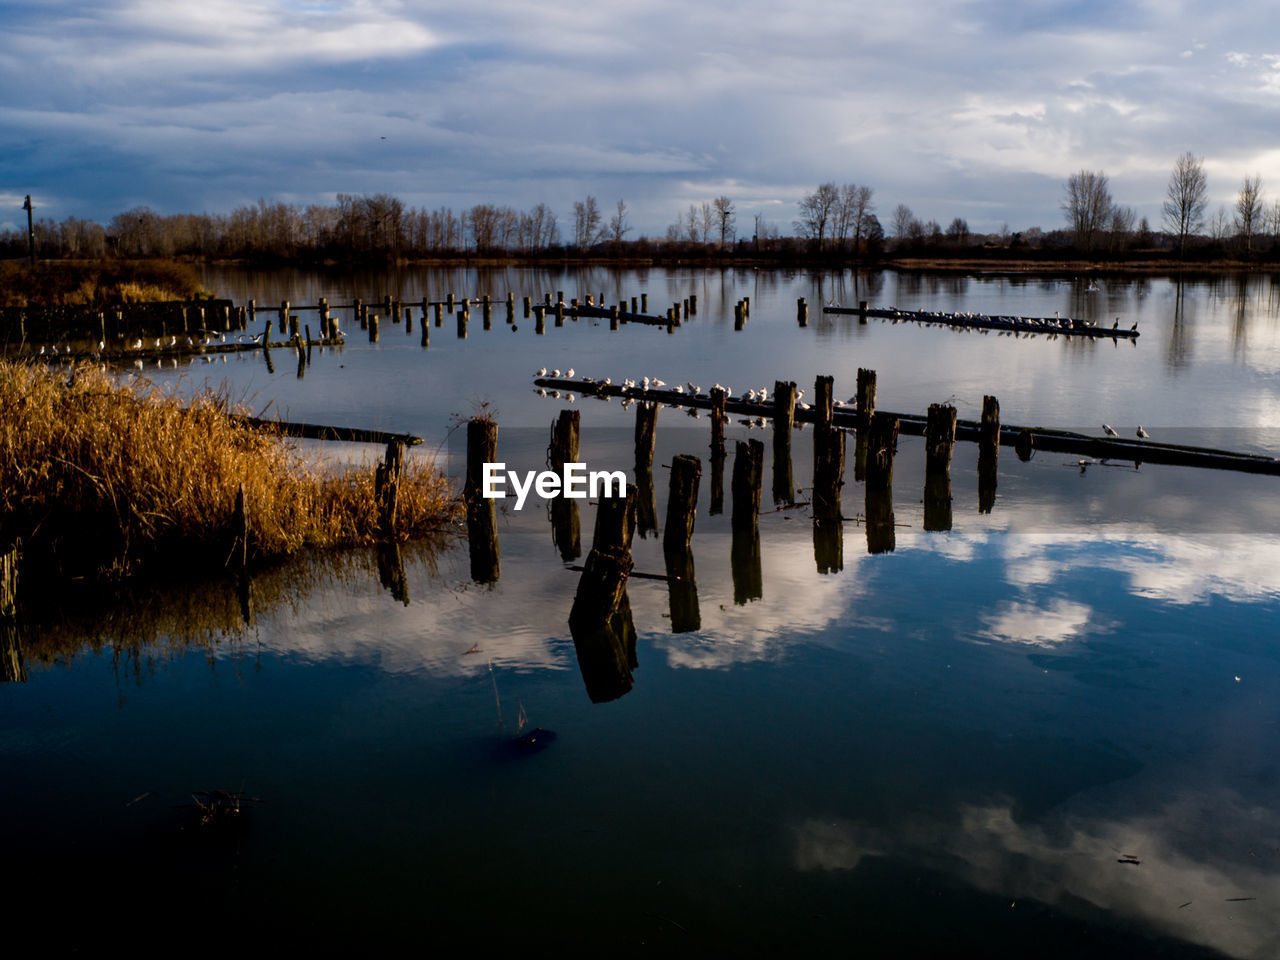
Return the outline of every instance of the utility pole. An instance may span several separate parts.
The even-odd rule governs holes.
[[[36,261],[35,252],[35,240],[33,226],[33,208],[30,195],[26,195],[23,209],[27,212],[28,226],[28,234],[29,256],[30,263],[33,267]]]

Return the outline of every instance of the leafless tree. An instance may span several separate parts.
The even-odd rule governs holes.
[[[1082,170],[1068,177],[1062,208],[1073,230],[1076,245],[1086,251],[1092,250],[1098,233],[1106,228],[1109,221],[1112,203],[1107,176],[1103,172]]]
[[[1238,232],[1244,241],[1246,252],[1252,252],[1252,238],[1259,228],[1263,219],[1264,203],[1262,196],[1262,182],[1259,174],[1255,174],[1253,178],[1244,177],[1235,205],[1236,215],[1235,222]]]
[[[687,215],[686,228],[689,240],[694,243],[705,242],[707,236],[703,228],[701,213],[697,204],[691,202]]]
[[[626,233],[630,232],[630,228],[626,222],[628,210],[624,200],[620,199],[617,202],[616,212],[610,219],[608,226],[608,237],[614,244],[621,243]]]
[[[733,201],[728,197],[723,195],[716,198],[713,202],[714,211],[718,221],[720,240],[720,245],[723,249],[733,236],[736,217]]]
[[[907,237],[914,216],[910,208],[900,202],[895,208],[892,215],[892,227],[894,237],[901,241]]]
[[[839,192],[834,183],[821,184],[813,193],[806,195],[799,203],[800,217],[793,222],[800,235],[816,240],[820,250],[830,230],[839,200]]]
[[[1198,158],[1188,151],[1178,158],[1169,180],[1165,200],[1162,205],[1163,218],[1170,232],[1178,238],[1180,258],[1184,255],[1187,237],[1204,227],[1204,213],[1208,202],[1207,181],[1202,158]]]
[[[957,246],[963,246],[967,245],[970,234],[970,230],[966,220],[960,217],[955,217],[946,230],[946,236],[949,242]]]
[[[837,204],[833,234],[842,246],[847,238],[852,235],[855,254],[859,249],[870,217],[874,215],[873,189],[868,186],[849,183],[841,186]]]
[[[1112,206],[1109,221],[1110,244],[1113,251],[1123,250],[1127,247],[1132,235],[1136,218],[1136,212],[1129,206],[1116,204]]]
[[[601,217],[597,203],[594,196],[588,195],[585,201],[576,201],[574,205],[574,244],[580,250],[584,249],[596,240],[600,229]]]
[[[1226,240],[1230,236],[1231,221],[1225,206],[1220,204],[1218,209],[1213,219],[1209,225],[1212,239],[1221,242]]]

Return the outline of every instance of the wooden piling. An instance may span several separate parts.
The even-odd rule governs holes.
[[[446,303],[449,314],[453,314],[455,311],[455,299],[454,294],[451,290],[447,295],[447,301]]]
[[[229,554],[228,565],[238,570],[243,571],[247,568],[249,556],[249,537],[250,531],[246,497],[243,482],[238,487],[233,507],[232,524],[232,546]]]
[[[412,334],[413,324],[412,309],[407,307],[404,308],[404,319],[406,331],[406,334]]]
[[[713,450],[710,456],[710,494],[709,515],[716,516],[723,514],[724,500],[724,468],[726,457],[725,453],[722,449],[717,451]]]
[[[663,549],[666,573],[668,578],[669,608],[672,634],[677,634],[701,630],[700,611],[696,583],[696,575],[692,552],[688,542],[671,542],[664,539]]]
[[[252,323],[256,321],[256,300],[251,298],[248,302],[247,307],[247,316],[248,322]]]
[[[792,467],[791,443],[794,420],[797,388],[793,381],[776,381],[773,394],[774,408],[773,461],[772,494],[775,504],[790,504],[794,498],[794,481]]]
[[[467,469],[463,495],[466,506],[471,573],[472,579],[479,583],[492,583],[499,579],[500,571],[495,500],[483,497],[483,467],[486,462],[497,462],[497,440],[498,428],[496,422],[486,418],[475,417],[467,422]]]
[[[359,298],[355,298],[352,305],[354,321],[359,324],[360,328],[363,330],[367,329],[368,324],[367,315],[364,306]]]
[[[698,494],[702,467],[701,460],[695,456],[683,454],[672,457],[670,476],[670,486],[664,535],[664,549],[670,546],[687,546],[694,531]]]
[[[713,458],[716,454],[723,456],[725,452],[724,432],[726,421],[725,405],[726,399],[726,393],[724,389],[719,387],[713,387],[710,392],[711,406],[710,418],[711,428],[711,441],[710,446]]]
[[[459,309],[456,313],[456,326],[458,339],[466,339],[467,335],[467,311]]]
[[[393,598],[407,607],[410,603],[410,596],[399,542],[394,540],[385,540],[376,544],[375,553],[380,584],[390,592]]]
[[[691,293],[687,301],[689,309],[689,315],[697,315],[697,293]]]
[[[571,563],[582,555],[581,541],[581,520],[577,501],[559,495],[550,501],[550,511],[553,542],[563,562]]]
[[[630,551],[636,523],[636,486],[628,484],[622,496],[613,495],[599,497],[593,533],[592,549],[619,550]]]
[[[875,413],[872,417],[868,432],[867,469],[867,484],[891,484],[894,457],[899,427],[899,422],[896,417],[882,413]]]
[[[855,400],[857,424],[861,428],[869,425],[875,412],[877,374],[874,370],[859,368],[857,372],[857,379]]]
[[[442,327],[443,321],[443,306],[439,301],[433,304],[434,314],[434,324],[437,328]]]
[[[401,439],[393,439],[388,443],[383,462],[375,468],[375,495],[378,511],[380,535],[385,539],[395,538],[396,517],[399,485],[402,473],[405,445]]]
[[[747,296],[743,298],[744,315],[750,318],[750,298],[751,297]]]
[[[656,439],[656,430],[658,411],[658,404],[649,402],[641,402],[636,405],[636,419],[634,435],[635,451],[635,473],[651,472]]]
[[[896,530],[891,485],[868,482],[865,488],[865,525],[868,554],[880,554],[894,551],[896,544]]]
[[[802,297],[797,299],[797,322],[800,327],[807,327],[808,319],[808,306],[805,298]]]
[[[278,328],[280,334],[285,335],[288,331],[289,309],[289,301],[283,300],[280,305],[278,317],[279,324]]]
[[[657,533],[656,497],[651,468],[636,469],[636,507],[637,529],[641,537],[645,539],[648,535]]]
[[[545,334],[545,307],[535,308],[535,333],[540,336]]]
[[[999,402],[994,396],[984,396],[980,425],[978,469],[979,477],[979,513],[990,513],[993,507],[997,488],[1000,424]]]
[[[421,326],[420,337],[420,343],[421,347],[425,348],[429,347],[430,337],[430,324],[424,316]]]
[[[745,317],[741,301],[737,301],[734,307],[734,327],[735,331],[740,331],[744,329],[744,323]]]
[[[815,378],[815,385],[813,409],[815,418],[815,423],[819,426],[827,426],[831,424],[834,411],[834,397],[833,393],[834,377],[829,375],[821,375]]]
[[[948,473],[951,462],[955,438],[957,417],[955,408],[951,405],[931,404],[927,411],[926,440],[926,472],[937,472]]]
[[[506,322],[509,324],[514,323],[515,317],[514,292],[509,291],[507,296],[506,307]]]
[[[370,343],[376,343],[379,339],[379,314],[371,314],[368,319],[368,338]]]
[[[1017,436],[1015,444],[1015,451],[1020,460],[1024,462],[1031,460],[1034,455],[1035,445],[1035,440],[1033,435],[1030,430],[1024,429]]]
[[[320,297],[318,302],[319,308],[319,325],[320,335],[322,339],[328,339],[332,337],[332,332],[330,324],[330,310],[326,297]]]
[[[531,301],[531,297],[525,296],[523,299],[523,315],[527,320],[531,315],[531,310],[532,306]]]
[[[0,683],[17,682],[27,682],[28,677],[22,652],[22,645],[15,620],[0,618]]]
[[[763,442],[755,439],[744,442],[737,440],[731,486],[733,501],[731,520],[733,527],[755,526],[759,514],[763,468]]]
[[[564,409],[559,412],[557,420],[553,422],[551,429],[551,438],[547,453],[547,459],[552,471],[561,472],[566,463],[577,463],[579,455],[580,411],[576,409]]]
[[[562,327],[565,313],[565,306],[564,301],[561,299],[555,303],[555,327]]]
[[[617,306],[613,306],[610,310],[610,321],[609,325],[610,329],[615,331],[619,329],[619,310]]]
[[[304,325],[306,341],[306,363],[310,365],[312,358],[312,339],[309,324]]]
[[[491,296],[487,293],[482,296],[482,318],[486,329],[490,329],[490,325],[492,309]]]
[[[625,587],[633,565],[629,550],[597,544],[590,553],[584,565],[569,618],[569,626],[586,692],[593,703],[613,701],[633,688],[632,670],[636,667],[636,634]]]
[[[647,293],[642,293],[640,298],[641,302],[640,312],[648,314],[648,297]]]
[[[868,301],[864,300],[859,301],[858,309],[859,323],[862,324],[866,324],[868,317]]]

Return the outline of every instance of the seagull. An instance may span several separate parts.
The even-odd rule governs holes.
[[[655,389],[660,388],[666,386],[666,381],[662,380],[658,378],[654,377],[650,381]]]
[[[544,366],[538,369],[535,373],[535,377],[545,377],[547,373],[547,368]]]
[[[1142,425],[1138,425],[1137,429],[1136,434],[1138,438],[1147,439],[1149,438],[1149,433],[1143,429]]]
[[[1114,428],[1103,422],[1102,428],[1107,436],[1118,437],[1119,433]]]
[[[642,378],[641,384],[642,390],[648,391],[650,387],[651,382],[650,378],[646,376]]]
[[[565,379],[573,379],[575,372],[574,368],[570,367],[565,373]]]
[[[553,378],[559,378],[561,374],[559,368],[554,368],[549,375]]]

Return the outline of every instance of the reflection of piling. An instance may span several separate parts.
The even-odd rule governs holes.
[[[593,702],[606,702],[624,694],[633,687],[632,671],[637,665],[635,653],[636,636],[625,585],[632,568],[630,542],[635,520],[635,487],[628,487],[623,497],[602,497],[598,508],[592,549],[584,566],[569,619],[580,668],[588,695]]]
[[[238,488],[233,507],[232,524],[232,544],[228,557],[228,565],[241,570],[246,569],[249,555],[249,522],[247,512],[247,505],[243,482]]]
[[[664,540],[664,558],[668,584],[672,634],[696,631],[701,628],[700,613],[693,556],[688,542],[676,543]]]
[[[394,599],[406,606],[410,604],[410,599],[401,550],[399,543],[395,541],[384,541],[377,544],[376,555],[380,584],[389,591]]]
[[[20,544],[16,542],[7,547],[0,555],[0,621],[14,618],[16,611],[20,553]]]
[[[723,448],[717,451],[713,450],[710,457],[710,499],[709,514],[714,516],[723,514],[724,496],[724,467],[726,456]]]
[[[682,454],[672,458],[670,473],[670,485],[666,519],[663,535],[664,545],[687,545],[693,535],[702,465],[699,457]]]
[[[495,582],[499,577],[499,551],[496,524],[496,508],[494,499],[482,497],[483,470],[485,462],[496,462],[497,424],[491,420],[479,417],[469,420],[467,426],[467,468],[464,496],[467,509],[468,536],[472,579],[481,583]]]
[[[837,572],[843,569],[843,530],[842,495],[845,454],[845,432],[836,426],[815,426],[814,447],[815,452],[813,485],[812,508],[815,561],[818,572],[824,574]]]
[[[658,404],[650,402],[640,402],[636,406],[635,443],[635,471],[638,477],[642,472],[651,471],[656,439],[656,429]]]
[[[550,512],[554,544],[562,560],[566,562],[571,562],[581,556],[581,523],[577,500],[561,496],[551,499]]]
[[[434,325],[438,328],[442,327],[444,311],[441,303],[437,302],[433,305],[434,315]]]
[[[949,405],[931,404],[927,412],[926,439],[926,471],[924,493],[924,517],[923,526],[926,531],[948,531],[952,527],[951,488],[949,472],[956,430],[956,412],[954,407]]]
[[[742,605],[763,597],[762,559],[758,524],[753,521],[748,527],[733,527],[731,543],[731,568],[735,604]]]
[[[647,468],[635,470],[637,491],[636,498],[636,506],[637,528],[642,539],[657,533],[656,507],[655,492],[651,468]]]
[[[1034,435],[1028,429],[1023,429],[1019,433],[1016,439],[1015,446],[1015,451],[1020,460],[1024,462],[1030,461],[1034,455],[1035,445]]]
[[[756,526],[759,511],[762,482],[763,444],[760,440],[737,441],[732,478],[732,524],[734,528]]]
[[[720,387],[715,387],[710,391],[711,407],[710,421],[711,425],[711,449],[713,458],[718,454],[723,457],[725,451],[724,438],[724,432],[726,420],[725,406],[726,396],[725,390]]]
[[[990,513],[993,507],[996,493],[997,483],[1000,426],[999,403],[996,397],[984,395],[980,429],[978,470],[979,474],[979,513]]]
[[[22,646],[16,622],[11,619],[0,618],[0,683],[27,682],[28,677],[22,652]]]
[[[557,473],[561,472],[565,464],[578,462],[580,426],[580,411],[576,409],[565,409],[560,411],[557,419],[553,424],[551,430],[551,439],[548,451],[548,459],[551,469]]]
[[[791,381],[776,381],[774,389],[774,420],[772,493],[775,504],[791,504],[794,498],[794,481],[792,470],[791,441],[796,401],[796,384]]]
[[[868,430],[867,451],[866,500],[865,507],[868,553],[893,552],[896,542],[892,496],[892,479],[893,463],[899,424],[897,419],[882,413],[874,413]]]

